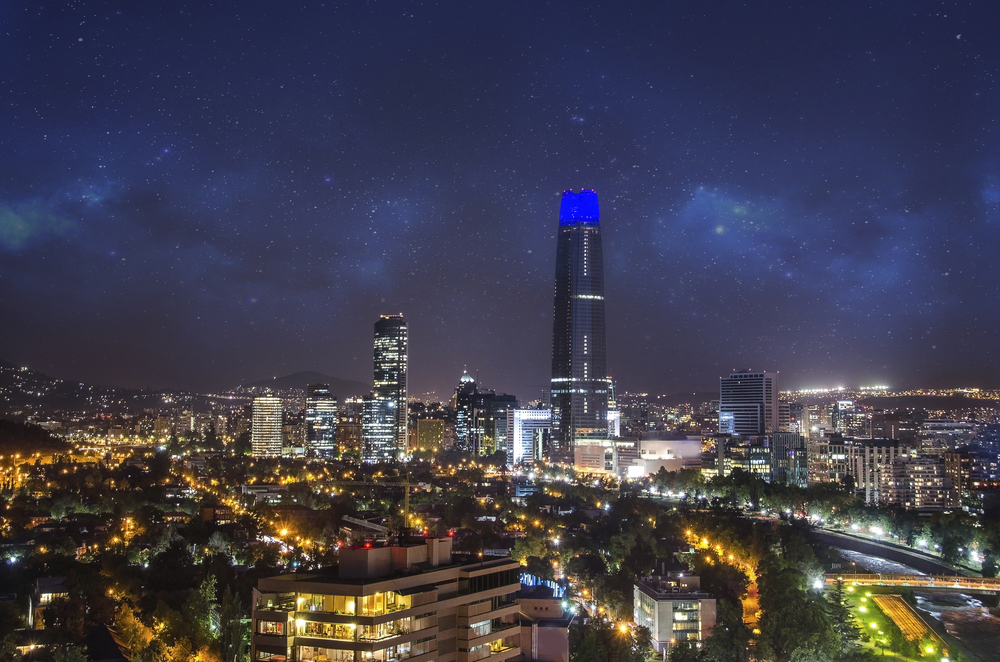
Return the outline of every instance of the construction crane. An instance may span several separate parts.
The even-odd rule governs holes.
[[[389,476],[383,479],[366,481],[342,480],[326,481],[328,485],[347,486],[404,487],[404,523],[403,530],[404,534],[409,532],[410,518],[410,477],[409,473],[405,476]],[[396,482],[402,480],[402,485]]]

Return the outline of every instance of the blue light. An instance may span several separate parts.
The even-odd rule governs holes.
[[[571,190],[564,191],[562,195],[560,214],[560,226],[581,225],[599,225],[599,216],[598,197],[594,190],[582,189],[578,195]]]

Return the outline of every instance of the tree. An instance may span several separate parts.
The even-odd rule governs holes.
[[[249,638],[249,632],[248,623],[244,623],[242,606],[238,597],[227,585],[223,594],[220,612],[219,643],[222,662],[242,662]]]
[[[858,649],[863,639],[863,634],[849,610],[845,593],[843,589],[843,579],[838,579],[827,598],[828,604],[828,611],[833,627],[836,632],[840,642],[840,651],[842,655],[852,653]]]
[[[993,578],[997,576],[1000,569],[1000,558],[996,555],[992,549],[988,548],[984,551],[982,566],[982,577]]]
[[[212,640],[217,636],[219,619],[219,614],[216,608],[216,577],[210,574],[184,604],[183,615],[190,627],[189,634],[196,648]]]
[[[127,604],[123,603],[117,610],[114,621],[114,628],[122,642],[132,651],[138,651],[144,649],[149,643],[153,636],[152,631],[136,618],[134,612]]]
[[[796,566],[788,565],[789,559],[770,555],[761,564],[758,583],[760,591],[760,606],[763,612],[759,625],[761,633],[757,641],[758,657],[776,662],[823,662],[833,659],[840,651],[840,643],[826,609],[826,601],[809,593],[807,589],[807,578]]]
[[[670,653],[668,658],[669,662],[699,662],[706,657],[696,648],[686,641],[684,642],[679,642],[670,649]]]
[[[751,632],[744,622],[742,604],[724,599],[719,599],[717,603],[717,619],[709,637],[705,640],[704,645],[705,658],[707,662],[749,662],[750,654]]]
[[[64,645],[60,646],[55,649],[53,658],[54,662],[87,662],[88,658],[85,649],[81,646]]]

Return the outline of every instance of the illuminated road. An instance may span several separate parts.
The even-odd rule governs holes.
[[[911,640],[919,640],[929,628],[919,615],[904,601],[900,595],[875,595],[871,597],[878,606],[899,628],[905,638]]]

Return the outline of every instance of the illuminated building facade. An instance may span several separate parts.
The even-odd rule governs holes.
[[[590,437],[607,438],[610,381],[607,377],[605,323],[605,296],[602,242],[599,219],[598,197],[595,191],[583,189],[579,194],[567,190],[562,194],[557,242],[554,307],[551,390],[552,424],[552,459],[567,461],[572,457],[574,445],[577,439]]]
[[[283,428],[283,420],[282,399],[275,397],[266,396],[253,399],[252,412],[251,449],[253,457],[280,457],[282,452]]]
[[[398,459],[401,448],[395,433],[397,421],[397,413],[394,401],[369,395],[363,398],[362,429],[362,459],[366,462],[377,462]]]
[[[520,589],[520,565],[512,559],[463,562],[451,555],[451,539],[426,538],[422,544],[381,546],[341,547],[336,573],[292,573],[259,580],[253,594],[251,657],[255,662],[391,662],[405,659],[414,662],[471,662],[481,660],[500,662],[521,657],[517,594]]]
[[[311,384],[307,386],[305,423],[306,429],[306,453],[312,457],[331,458],[335,456],[337,448],[336,439],[336,430],[338,413],[337,398],[332,396],[328,384]]]
[[[728,377],[720,379],[719,422],[719,433],[738,435],[757,435],[777,432],[779,424],[779,409],[777,373],[771,372],[756,372],[747,370],[734,372]]]
[[[382,315],[375,324],[374,343],[374,381],[372,397],[380,404],[365,404],[364,424],[364,459],[368,462],[397,457],[407,448],[407,420],[408,416],[407,397],[408,335],[407,325],[401,314]],[[385,429],[386,424],[390,426],[387,441]],[[368,429],[369,423],[377,428]]]
[[[507,416],[506,448],[508,462],[512,464],[527,463],[542,459],[544,446],[550,433],[552,412],[548,409],[507,409]]]
[[[454,407],[456,414],[455,432],[456,436],[456,447],[463,451],[470,451],[471,435],[472,435],[473,401],[478,391],[476,382],[467,372],[463,372],[460,382],[455,392],[454,401]]]

